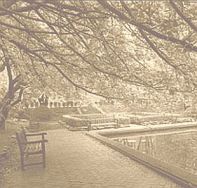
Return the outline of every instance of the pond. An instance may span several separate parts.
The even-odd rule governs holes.
[[[152,157],[182,168],[191,173],[197,175],[197,130],[193,131],[188,132],[176,133],[169,133],[149,135],[137,136],[125,136],[127,137],[122,136],[117,138],[112,139],[132,148]]]

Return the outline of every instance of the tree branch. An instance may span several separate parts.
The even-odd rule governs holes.
[[[165,56],[156,46],[153,42],[149,39],[144,31],[138,27],[139,28],[137,28],[141,35],[144,40],[145,38],[145,40],[154,52],[165,62],[170,66],[174,68],[175,70],[179,70],[182,74],[186,74],[180,69],[179,68],[179,67],[171,63]],[[133,16],[130,9],[129,8],[126,4],[125,2],[121,2],[122,5],[132,19],[133,17]]]
[[[20,102],[21,102],[24,89],[22,87],[19,92],[19,94],[17,100],[13,101],[11,104],[12,107],[19,103]]]
[[[175,44],[181,45],[182,46],[186,49],[190,51],[194,51],[197,52],[197,46],[195,46],[190,43],[183,40],[178,39],[172,36],[168,36],[159,32],[156,31],[147,26],[137,22],[133,20],[132,20],[123,13],[121,12],[117,9],[112,6],[105,0],[97,0],[105,9],[110,11],[117,16],[118,16],[119,19],[124,21],[134,26],[135,26],[140,29],[147,32],[148,33],[160,39],[171,42]]]
[[[176,12],[189,26],[196,32],[197,32],[197,26],[193,23],[192,22],[192,21],[183,14],[174,2],[174,0],[170,0],[170,2],[169,0],[170,4]]]

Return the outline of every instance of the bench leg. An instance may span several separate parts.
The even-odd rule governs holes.
[[[46,166],[46,160],[45,149],[45,145],[46,144],[42,143],[42,156],[43,168],[47,167]]]
[[[47,167],[46,166],[45,154],[44,152],[42,156],[43,164],[43,168]]]
[[[21,169],[24,170],[25,170],[24,167],[24,156],[25,155],[21,154]]]

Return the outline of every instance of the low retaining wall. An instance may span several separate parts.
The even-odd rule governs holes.
[[[62,121],[64,121],[68,126],[73,127],[88,127],[88,126],[92,120],[94,123],[96,120],[101,121],[106,121],[110,118],[114,118],[115,117],[111,115],[95,114],[85,114],[87,115],[81,114],[83,115],[63,115]]]
[[[111,137],[125,135],[135,134],[142,133],[146,132],[146,133],[150,132],[152,133],[158,131],[177,130],[182,129],[180,130],[192,128],[197,128],[197,122],[188,122],[186,123],[182,123],[168,124],[152,125],[146,126],[138,125],[134,125],[128,128],[124,128],[116,130],[111,130],[99,131],[99,134],[104,136]]]
[[[166,113],[160,114],[152,114],[134,113],[129,115],[127,115],[130,119],[130,123],[134,123],[135,125],[135,123],[139,124],[149,121],[176,121],[176,119],[180,117],[180,114],[170,114]]]
[[[80,117],[75,117],[67,115],[64,115],[63,117],[63,121],[68,125],[72,127],[81,127],[89,125],[88,124],[88,120],[79,118]]]
[[[91,119],[104,118],[110,117],[114,117],[112,116],[101,114],[75,114],[70,116],[82,119],[89,119],[87,120]]]

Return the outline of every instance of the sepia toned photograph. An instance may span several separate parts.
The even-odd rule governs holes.
[[[197,188],[197,0],[0,0],[0,188]]]

